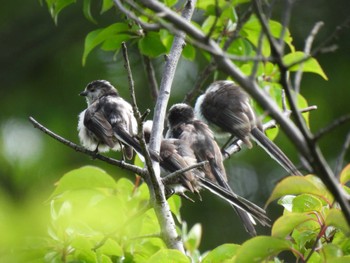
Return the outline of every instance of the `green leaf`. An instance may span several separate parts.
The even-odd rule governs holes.
[[[278,254],[283,251],[292,249],[290,243],[286,240],[273,237],[265,236],[259,236],[248,240],[238,249],[235,262],[245,263],[262,262],[267,258]]]
[[[57,186],[54,192],[52,193],[51,198],[52,198],[65,192],[79,189],[108,188],[112,188],[114,189],[117,185],[113,178],[104,171],[103,170],[93,166],[84,166],[84,167],[77,169],[71,171],[67,173],[58,181]]]
[[[97,22],[93,17],[91,13],[91,0],[84,0],[83,7],[83,12],[85,17],[91,22],[95,24],[97,24]]]
[[[193,252],[199,247],[201,241],[202,233],[202,228],[201,224],[198,223],[194,225],[186,236],[185,239],[185,246],[188,251]]]
[[[120,244],[118,243],[114,240],[110,238],[106,240],[106,241],[103,245],[103,246],[98,249],[98,251],[104,254],[111,256],[116,256],[120,257],[123,256],[123,250]]]
[[[186,44],[182,52],[182,55],[187,59],[191,61],[193,61],[195,58],[196,52],[195,48],[191,45],[190,44]]]
[[[242,31],[242,35],[247,37],[248,40],[256,47],[257,47],[262,29],[259,20],[254,16],[252,16],[248,22],[243,26]],[[282,31],[282,25],[278,22],[273,20],[269,20],[269,27],[271,35],[275,38],[279,38]],[[262,48],[262,54],[265,56],[269,56],[271,52],[270,51],[270,46],[268,41],[265,36],[263,39]],[[292,44],[292,39],[289,30],[286,30],[285,35],[283,40],[287,43],[290,48],[293,53],[294,51],[294,47]]]
[[[314,211],[321,212],[321,211],[323,207],[321,200],[313,195],[307,194],[303,194],[296,196],[293,200],[293,207],[292,211],[295,212],[300,212],[298,213]]]
[[[348,255],[345,256],[337,258],[332,258],[332,259],[331,263],[346,263],[350,262],[350,256]]]
[[[177,0],[165,0],[161,1],[165,3],[164,4],[168,7],[170,7],[176,4],[177,2]]]
[[[158,33],[154,32],[148,32],[145,36],[138,41],[138,46],[142,54],[153,58],[165,53],[166,49],[162,42]]]
[[[50,13],[56,24],[57,24],[57,22],[58,14],[66,7],[76,2],[75,0],[46,0],[46,2],[48,6]]]
[[[180,211],[181,205],[182,204],[180,196],[176,195],[172,195],[168,200],[168,203],[170,207],[171,212],[175,215],[177,219],[180,223],[182,222],[181,215]]]
[[[102,14],[110,9],[114,6],[114,4],[112,0],[103,0],[101,11],[101,15]]]
[[[324,244],[321,251],[322,251],[323,259],[324,257],[324,262],[328,262],[332,259],[341,257],[343,254],[343,253],[340,247],[332,243],[327,243],[329,244]]]
[[[286,195],[282,197],[278,200],[278,202],[277,203],[285,208],[286,211],[292,212],[293,206],[293,201],[295,197],[294,195]]]
[[[87,57],[94,48],[106,41],[110,41],[114,41],[114,45],[119,47],[122,41],[125,41],[131,38],[131,32],[129,32],[129,26],[123,23],[115,23],[105,28],[99,29],[92,31],[87,35],[85,39],[84,50],[82,61],[82,64],[85,65]],[[124,37],[127,35],[129,38]],[[110,48],[109,44],[108,46]],[[110,44],[111,42],[108,43]]]
[[[266,206],[274,200],[286,195],[296,195],[305,193],[312,194],[316,196],[320,197],[328,203],[331,203],[332,198],[325,188],[318,180],[315,176],[309,175],[304,177],[298,176],[291,176],[284,179],[277,184],[270,197],[266,203]]]
[[[340,176],[340,180],[341,184],[345,185],[346,183],[350,181],[350,164],[348,164],[341,172]]]
[[[172,261],[170,262],[185,263],[189,263],[192,261],[182,253],[180,251],[172,249],[162,249],[160,250],[149,258],[147,262],[152,263],[160,263],[167,262]]]
[[[207,10],[212,6],[215,6],[215,1],[211,0],[199,0],[201,1],[197,1],[196,6],[197,8],[202,9],[206,11]],[[218,3],[218,7],[220,8],[225,6],[226,5],[226,1],[224,0],[218,0],[217,3]],[[244,0],[242,0],[235,0],[239,2],[242,1]]]
[[[326,217],[325,221],[327,226],[333,226],[340,229],[345,235],[349,236],[350,234],[350,229],[344,216],[341,211],[342,210],[334,209],[330,209],[329,212]]]
[[[304,62],[303,61],[302,68],[303,72],[309,72],[318,74],[326,80],[328,80],[328,78],[318,62],[315,58],[310,57],[309,59]],[[300,51],[299,51],[292,53],[288,54],[283,57],[283,61],[287,66],[302,59],[306,57],[306,54]],[[294,67],[289,68],[290,71],[298,71],[300,68],[301,64],[297,65],[292,66]]]
[[[305,222],[313,219],[310,215],[298,213],[291,213],[284,215],[277,219],[273,225],[272,227],[271,236],[279,238],[284,238],[288,236],[297,226]]]
[[[229,260],[233,258],[236,255],[237,251],[240,247],[240,245],[232,244],[224,244],[217,247],[208,253],[203,259],[202,263],[222,262],[226,261],[224,260]]]

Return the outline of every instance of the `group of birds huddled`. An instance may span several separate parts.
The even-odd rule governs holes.
[[[208,190],[229,202],[241,219],[247,232],[251,235],[256,235],[255,225],[256,221],[265,226],[270,225],[270,220],[266,214],[265,210],[234,193],[228,183],[227,177],[223,163],[223,157],[220,148],[215,140],[212,130],[242,140],[248,148],[252,148],[251,138],[256,142],[290,174],[301,175],[299,171],[283,152],[264,134],[261,123],[250,104],[249,96],[237,85],[231,81],[224,80],[212,83],[202,95],[198,97],[194,108],[184,103],[173,104],[168,111],[167,118],[168,129],[165,136],[162,140],[159,153],[151,151],[150,155],[153,160],[158,161],[165,175],[194,165],[201,162],[205,162],[204,166],[185,171],[164,187],[168,192],[178,194],[185,197],[187,191],[200,195],[200,190],[204,188]],[[142,150],[138,136],[138,127],[131,104],[122,98],[115,87],[105,80],[94,80],[79,94],[87,99],[87,108],[79,114],[78,130],[81,143],[84,147],[92,151],[103,152],[110,150],[122,151],[126,159],[132,159],[134,151],[142,156]],[[143,132],[146,143],[149,143],[152,127],[152,121],[144,121],[143,126]]]

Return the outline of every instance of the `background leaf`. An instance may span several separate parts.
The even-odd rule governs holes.
[[[319,75],[326,80],[328,80],[328,78],[325,73],[316,59],[311,57],[303,63],[303,71],[306,72],[310,72],[315,73]],[[298,51],[293,53],[288,54],[283,57],[283,61],[286,65],[291,64],[302,59],[306,56],[305,53],[301,52],[302,51]],[[296,71],[299,70],[299,65],[295,65],[288,70],[292,71]]]
[[[275,256],[281,252],[286,250],[290,250],[291,246],[289,242],[283,239],[273,237],[265,236],[259,236],[251,239],[242,244],[242,246],[238,249],[236,257],[235,262],[245,263],[262,262],[269,257]]]
[[[277,219],[273,225],[272,227],[271,234],[273,237],[284,238],[288,236],[294,229],[296,227],[302,223],[313,219],[312,217],[306,214],[296,213],[289,213],[291,214],[284,215]]]
[[[224,244],[217,247],[208,253],[203,259],[202,263],[220,262],[224,262],[226,260],[232,259],[236,254],[238,250],[240,247],[240,245],[232,244]]]

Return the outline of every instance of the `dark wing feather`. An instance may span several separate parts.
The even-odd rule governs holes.
[[[86,110],[84,120],[84,125],[92,132],[101,140],[101,142],[107,145],[112,148],[115,146],[114,133],[111,125],[100,111],[96,111],[95,109],[96,105],[92,105]]]

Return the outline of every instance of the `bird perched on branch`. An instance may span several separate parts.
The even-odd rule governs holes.
[[[78,95],[86,97],[87,104],[88,108],[81,112],[79,116],[78,128],[80,141],[83,146],[90,150],[98,152],[105,152],[111,149],[117,151],[123,149],[123,153],[127,159],[131,159],[133,156],[133,148],[142,155],[142,151],[139,143],[136,137],[138,127],[133,112],[132,107],[129,103],[119,96],[117,89],[111,85],[111,83],[105,80],[96,80],[89,83],[83,91]]]
[[[201,189],[203,188],[208,190],[215,195],[223,199],[243,211],[249,212],[252,216],[258,220],[262,220],[266,224],[268,224],[269,220],[264,210],[251,202],[218,185],[205,177],[205,174],[202,168],[195,168],[186,171],[170,179],[166,176],[162,178],[165,183],[165,189],[171,194],[177,194],[193,201],[185,195],[187,190],[193,193],[198,194],[201,200],[200,193]],[[160,149],[160,165],[164,171],[174,174],[176,172],[183,169],[191,167],[197,163],[197,159],[190,145],[184,140],[173,138],[168,139],[162,139]],[[143,128],[146,143],[149,139],[152,127],[152,121],[145,121]]]
[[[202,120],[209,125],[214,126],[214,130],[220,133],[227,133],[232,135],[243,141],[248,148],[252,148],[251,138],[255,141],[275,160],[288,172],[293,175],[302,175],[300,172],[278,146],[274,143],[264,134],[261,123],[257,117],[250,103],[248,95],[238,86],[231,81],[216,81],[209,86],[204,94],[198,97],[195,106],[195,113],[198,119]]]
[[[254,227],[255,223],[253,217],[263,225],[269,225],[269,220],[264,212],[257,214],[250,211],[249,206],[243,208],[238,196],[233,192],[228,183],[220,149],[214,139],[212,132],[206,124],[199,120],[195,119],[193,108],[183,103],[172,105],[168,113],[168,121],[169,129],[167,132],[166,138],[176,138],[186,143],[192,150],[198,162],[208,161],[208,164],[203,167],[204,175],[208,182],[213,182],[225,191],[235,198],[235,202],[231,202],[232,206],[240,217],[244,224],[245,228],[250,235],[257,235]],[[260,210],[264,211],[261,207]]]

